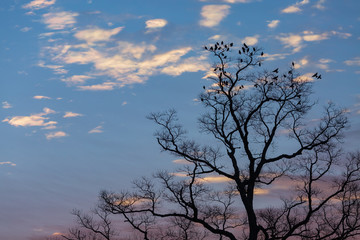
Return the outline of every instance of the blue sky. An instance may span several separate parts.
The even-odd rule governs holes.
[[[178,111],[181,120],[194,138],[203,139],[197,131],[197,119],[202,108],[197,98],[203,86],[212,84],[204,78],[213,62],[212,57],[203,50],[202,46],[222,40],[234,42],[235,47],[245,42],[249,45],[263,47],[265,54],[264,69],[270,70],[276,67],[285,70],[293,60],[298,72],[305,77],[317,72],[322,73],[322,79],[314,82],[314,97],[321,106],[330,101],[348,109],[351,126],[346,132],[345,149],[353,150],[360,146],[360,2],[356,0],[339,1],[329,0],[216,0],[172,0],[134,1],[96,0],[6,0],[0,2],[0,69],[1,73],[0,90],[0,134],[0,238],[10,240],[37,238],[63,231],[72,223],[71,208],[89,209],[95,202],[100,189],[116,190],[128,187],[132,179],[144,175],[148,175],[160,168],[176,169],[175,158],[161,152],[153,136],[156,126],[145,118],[149,113],[174,108]]]

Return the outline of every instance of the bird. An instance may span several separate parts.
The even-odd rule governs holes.
[[[245,49],[246,48],[242,47],[242,50],[245,54]]]
[[[233,45],[233,43],[230,43],[230,47],[234,46]]]
[[[246,47],[244,48],[248,48],[249,47],[245,44],[247,43],[242,44]]]
[[[292,74],[292,70],[291,70],[287,73]]]
[[[274,73],[278,73],[279,68],[275,68],[277,69],[273,70]]]
[[[254,86],[256,89],[258,86],[257,82]]]
[[[317,71],[316,73],[312,75],[312,77],[316,77],[317,78],[318,77],[317,73],[318,75]]]
[[[271,79],[275,80],[278,80],[278,76],[276,76]]]
[[[213,50],[213,47],[210,47],[210,50]]]
[[[203,85],[203,89],[206,89],[205,85],[204,87]]]
[[[263,54],[265,53],[261,52],[261,56],[265,55]]]
[[[202,103],[204,100],[202,97],[201,99]]]
[[[207,46],[203,47],[206,49],[204,50],[208,50]]]
[[[321,75],[322,74],[318,75],[317,79],[321,79]]]
[[[261,67],[261,62],[259,62],[259,66]]]
[[[238,51],[241,56],[241,50]]]
[[[293,68],[295,65],[293,61],[292,64]]]
[[[221,45],[223,45],[223,41],[221,41]]]
[[[224,56],[224,59],[228,58],[226,57],[228,56]]]

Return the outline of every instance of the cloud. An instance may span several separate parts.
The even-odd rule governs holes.
[[[111,39],[111,37],[119,33],[123,28],[124,27],[116,27],[118,28],[113,28],[115,29],[108,30],[97,28],[90,29],[79,31],[74,35],[78,40],[82,40],[88,42],[86,43],[91,44],[95,42],[106,41],[112,40]]]
[[[123,101],[121,105],[124,106],[128,104],[127,101]]]
[[[51,99],[51,98],[47,96],[35,95],[37,96],[33,96],[33,99],[41,100],[42,99]]]
[[[312,33],[314,32],[308,31],[304,31],[304,35],[303,37],[304,41],[319,41],[323,40],[328,39],[328,33],[316,34]]]
[[[64,116],[63,117],[63,118],[67,118],[76,117],[83,116],[83,114],[76,113],[70,112],[66,112]]]
[[[315,73],[308,73],[304,74],[294,79],[294,81],[299,82],[310,82],[314,81],[314,78],[311,76]]]
[[[349,66],[360,66],[360,57],[356,57],[351,60],[348,60],[344,61],[345,64]]]
[[[317,34],[311,31],[303,31],[302,33],[296,34],[288,33],[290,34],[280,34],[280,36],[275,37],[282,42],[285,46],[287,48],[293,48],[293,53],[298,52],[305,46],[303,42],[311,42],[320,41],[328,39],[332,36],[338,36],[345,39],[351,36],[351,34],[349,33],[343,33],[335,31],[331,31]]]
[[[254,1],[252,0],[217,0],[220,1],[233,4],[234,3],[248,3]],[[211,0],[199,0],[202,2],[208,2]]]
[[[100,125],[96,127],[88,132],[89,134],[96,133],[102,133],[103,132],[102,128],[103,130],[103,126]]]
[[[92,79],[93,77],[85,75],[73,75],[73,76],[63,79],[61,79],[61,81],[65,82],[71,85],[82,84],[84,84],[88,79]]]
[[[47,26],[47,28],[55,30],[59,30],[71,27],[76,23],[75,17],[78,16],[78,13],[71,12],[67,11],[63,11],[61,12],[55,12],[43,14],[43,21]]]
[[[82,75],[76,75],[60,79],[69,85],[76,85],[77,89],[82,90],[96,91],[105,90],[111,90],[133,84],[145,82],[150,76],[158,74],[178,75],[187,72],[203,71],[208,64],[205,57],[184,57],[194,49],[187,46],[180,47],[155,54],[157,47],[152,44],[148,44],[144,42],[138,44],[122,41],[117,41],[108,45],[107,42],[97,45],[93,45],[84,43],[71,45],[69,44],[50,46],[43,49],[47,56],[52,56],[51,60],[62,65],[88,65],[92,68],[89,73]],[[94,84],[86,84],[88,79],[96,77],[104,82]]]
[[[6,101],[5,101],[3,102],[2,103],[2,108],[7,109],[12,108],[12,105]]]
[[[45,62],[44,61],[40,61],[38,64],[39,67],[47,68],[53,70],[55,74],[65,74],[68,72],[65,68],[64,70],[64,66],[60,65],[49,65],[45,64]]]
[[[27,32],[31,30],[33,28],[29,27],[24,27],[20,29],[20,31],[25,32]]]
[[[55,111],[54,111],[49,108],[44,108],[42,113],[33,114],[29,116],[16,116],[11,118],[7,118],[2,121],[3,122],[7,122],[11,125],[16,127],[21,126],[21,127],[38,126],[42,126],[44,127],[56,125],[58,123],[55,121],[46,121],[50,118],[44,116],[55,113]]]
[[[5,161],[7,162],[0,162],[0,165],[5,165],[16,166],[16,164],[9,161]]]
[[[148,20],[144,23],[146,23],[146,28],[151,29],[155,29],[153,28],[157,29],[165,27],[167,25],[167,21],[164,19],[150,19],[152,20]]]
[[[220,35],[214,35],[210,37],[209,36],[208,40],[215,40],[215,41],[220,39],[222,36]]]
[[[279,20],[271,20],[273,21],[267,21],[268,23],[267,27],[268,26],[270,28],[276,28],[280,22]]]
[[[312,7],[314,7],[320,10],[324,10],[325,8],[323,4],[324,4],[326,0],[320,0]]]
[[[177,65],[175,66],[170,66],[163,68],[161,72],[169,75],[176,76],[180,75],[185,72],[191,72],[206,71],[210,68],[210,64],[204,64],[204,60],[207,59],[203,56],[201,56],[197,58],[189,58],[183,61]]]
[[[28,9],[36,10],[40,9],[45,8],[54,4],[55,4],[56,0],[34,0],[29,3],[22,6],[23,8]]]
[[[53,132],[45,134],[46,138],[47,139],[49,140],[55,138],[59,138],[68,136],[69,135],[62,131],[56,131],[58,132]]]
[[[272,54],[264,53],[263,57],[266,58],[267,61],[272,61],[281,59],[285,59],[288,55],[291,55],[288,53]]]
[[[188,161],[184,159],[177,159],[172,161],[172,162],[176,164],[186,164],[184,165],[193,164]]]
[[[281,11],[283,13],[294,13],[302,11],[302,9],[300,7],[304,5],[309,3],[309,0],[304,0],[300,2],[297,2],[293,5],[291,5]]]
[[[202,18],[199,23],[201,26],[208,27],[213,27],[219,25],[219,24],[223,18],[224,19],[229,13],[230,6],[228,5],[206,5],[202,7],[201,14]]]
[[[285,46],[287,48],[294,48],[293,52],[298,52],[303,47],[302,44],[302,40],[303,42],[302,36],[293,34],[288,34],[288,35],[281,37],[277,37],[277,39],[281,41]]]
[[[246,45],[252,46],[258,43],[258,41],[259,35],[254,35],[256,36],[251,36],[245,37],[242,41],[242,42],[248,44]]]
[[[79,91],[80,90],[97,91],[104,91],[113,90],[116,83],[110,82],[105,82],[105,83],[93,85],[83,86],[78,86]]]

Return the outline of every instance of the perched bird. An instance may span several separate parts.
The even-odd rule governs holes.
[[[273,70],[274,73],[278,73],[279,68],[275,68],[277,69]]]

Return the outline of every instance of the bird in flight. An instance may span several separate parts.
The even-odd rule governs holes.
[[[274,73],[278,73],[279,68],[275,68],[277,69],[273,70]]]

